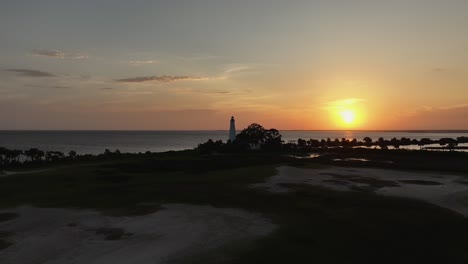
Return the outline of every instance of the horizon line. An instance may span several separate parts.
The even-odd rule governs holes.
[[[229,131],[229,129],[140,129],[142,130],[136,129],[0,129],[0,132],[66,132],[130,132],[148,132],[165,131],[169,132],[174,131],[174,132],[185,131],[189,132],[192,131]],[[298,131],[321,132],[410,132],[421,132],[452,133],[468,133],[468,129],[374,129],[376,130],[370,129],[276,129],[279,131]],[[238,131],[243,131],[241,130],[235,130]]]

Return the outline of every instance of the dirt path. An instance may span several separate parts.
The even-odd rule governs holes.
[[[106,216],[94,211],[24,207],[8,211],[19,214],[19,218],[0,223],[0,230],[12,233],[13,245],[0,252],[0,263],[30,264],[37,263],[140,263],[163,263],[170,260],[216,248],[231,242],[241,241],[244,243],[269,233],[276,227],[269,220],[257,215],[242,210],[180,204],[163,205],[164,209],[149,215],[130,217],[114,217]]]
[[[347,191],[351,190],[360,191],[372,191],[378,194],[392,196],[411,198],[422,200],[460,213],[468,217],[468,179],[459,175],[445,174],[426,172],[410,172],[393,170],[358,168],[332,167],[323,169],[305,169],[285,166],[278,169],[279,173],[268,180],[267,182],[253,185],[253,187],[260,188],[265,188],[273,192],[286,192],[290,190],[282,184],[288,183],[303,184],[307,184],[329,188],[334,190]]]

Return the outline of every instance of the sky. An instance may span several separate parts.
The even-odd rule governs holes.
[[[308,1],[294,0],[200,0],[134,1],[2,0],[0,6],[0,129],[91,130],[197,130],[228,129],[230,116],[235,116],[238,129],[256,122],[268,128],[297,130],[308,129],[324,130],[339,129],[374,130],[427,130],[468,129],[468,1],[464,0],[345,0]]]

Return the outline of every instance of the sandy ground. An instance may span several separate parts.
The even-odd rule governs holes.
[[[273,192],[288,192],[289,190],[286,184],[307,184],[329,188],[335,190],[347,191],[348,190],[360,190],[373,191],[378,194],[418,199],[446,208],[453,210],[468,217],[468,178],[457,175],[423,172],[409,172],[393,170],[358,168],[332,167],[323,169],[307,169],[284,166],[278,168],[278,174],[270,178],[267,182],[253,185],[256,188],[265,188]]]
[[[20,174],[24,174],[37,173],[47,171],[49,170],[39,170],[23,171],[6,171],[2,170],[4,171],[0,171],[0,177],[4,176],[8,176]]]
[[[271,232],[276,227],[268,220],[258,215],[237,209],[216,208],[209,206],[199,206],[180,204],[163,205],[164,209],[149,215],[130,217],[109,217],[95,211],[22,207],[11,210],[4,210],[0,212],[15,212],[19,214],[19,218],[0,223],[0,230],[14,233],[11,237],[14,244],[0,252],[0,263],[4,264],[11,263],[19,264],[40,263],[130,263],[134,264],[143,263],[163,263],[225,245],[230,242],[247,242]],[[99,234],[98,228],[122,228],[125,234],[118,240],[107,240],[105,234]]]

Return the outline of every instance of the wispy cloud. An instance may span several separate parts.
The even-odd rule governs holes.
[[[12,72],[16,73],[18,76],[33,77],[53,77],[56,76],[52,74],[47,72],[37,70],[25,69],[7,69],[4,71]]]
[[[167,83],[179,81],[194,81],[207,80],[210,78],[202,77],[181,76],[175,76],[163,75],[161,76],[156,76],[138,77],[119,79],[115,80],[118,82],[134,83],[149,82],[153,81]]]
[[[197,61],[208,60],[212,60],[221,59],[222,57],[216,55],[206,54],[196,54],[192,56],[179,56],[178,58],[185,61]]]
[[[79,53],[77,54],[70,54],[65,58],[74,59],[72,60],[77,60],[88,59],[89,57],[89,56],[85,54],[81,54]]]
[[[156,60],[132,60],[127,62],[129,63],[129,64],[133,66],[140,66],[144,65],[153,64],[160,63]]]
[[[232,64],[228,64],[224,65],[224,68],[222,74],[221,79],[227,79],[243,74],[247,74],[260,73],[265,70],[272,69],[270,68],[280,66],[277,64],[270,64],[250,63],[230,63]]]
[[[468,103],[458,103],[460,104],[456,104],[441,106],[437,107],[429,106],[423,106],[419,109],[421,110],[424,111],[429,111],[446,110],[450,110],[455,109],[466,108],[468,107]]]
[[[228,66],[224,71],[225,74],[232,74],[241,72],[245,72],[252,69],[253,67],[248,65],[238,64],[230,64],[232,65],[228,65]]]
[[[178,88],[174,90],[176,92],[188,94],[194,93],[205,94],[213,94],[218,95],[227,94],[231,94],[232,92],[230,91],[218,89],[203,89],[185,88]]]
[[[43,56],[59,58],[65,58],[65,53],[61,51],[53,49],[49,50],[45,49],[35,49],[31,51],[32,54],[38,56]]]
[[[46,88],[63,89],[68,89],[73,87],[68,86],[52,85],[48,86],[50,85],[37,85],[31,84],[27,84],[23,86],[27,87],[42,88]]]
[[[468,103],[462,103],[460,104],[448,105],[440,107],[437,109],[444,110],[451,110],[455,109],[468,108]]]
[[[76,60],[87,59],[88,55],[80,53],[66,53],[62,51],[54,49],[35,49],[30,52],[34,56],[42,56],[55,58],[62,59],[71,59]]]

